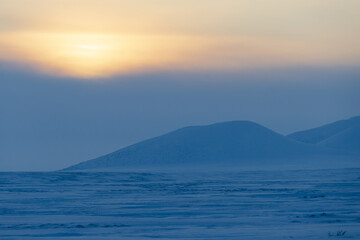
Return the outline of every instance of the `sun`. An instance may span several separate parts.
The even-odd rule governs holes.
[[[164,69],[174,67],[179,63],[187,61],[192,49],[199,49],[200,44],[181,36],[147,35],[126,35],[99,33],[63,33],[41,32],[20,32],[18,33],[12,33],[0,36],[0,59],[11,60],[28,64],[49,74],[62,75],[78,78],[87,79],[97,79],[121,73],[125,73],[149,70]]]
[[[122,49],[122,55],[120,55],[121,49],[121,42],[116,40],[117,38],[107,35],[83,34],[67,34],[63,35],[56,35],[49,38],[47,58],[49,64],[54,68],[66,74],[74,76],[88,78],[109,75],[115,72],[123,70],[127,67],[125,64],[120,64],[124,59],[130,50]]]
[[[155,60],[154,55],[160,59],[159,55],[154,54],[157,48],[154,39],[138,36],[127,36],[104,34],[42,33],[22,33],[20,34],[14,34],[3,37],[1,43],[7,45],[8,53],[4,52],[2,55],[12,58],[17,61],[27,62],[47,72],[81,78],[95,78],[107,76],[118,73],[132,71],[151,64]]]
[[[259,54],[260,50],[254,47],[253,40],[218,38],[210,39],[199,36],[193,36],[152,34],[129,34],[89,33],[27,32],[14,33],[0,34],[0,60],[13,61],[28,65],[47,74],[87,80],[99,80],[119,74],[124,74],[154,71],[205,71],[214,71],[218,69],[236,69],[249,67],[252,63],[250,55]],[[246,45],[252,46],[249,51],[244,50]],[[257,64],[262,61],[256,59]],[[262,44],[255,44],[255,46],[260,45],[260,49]],[[272,58],[270,62],[276,62]]]

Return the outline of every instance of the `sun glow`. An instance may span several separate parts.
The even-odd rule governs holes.
[[[359,42],[360,38],[358,10],[360,6],[360,0],[321,0],[313,1],[293,0],[236,0],[160,1],[136,0],[132,1],[118,0],[89,0],[85,1],[63,0],[18,0],[0,1],[0,62],[13,62],[31,67],[53,75],[64,75],[82,79],[100,79],[115,74],[149,71],[236,71],[245,69],[302,66],[359,66],[360,56]]]
[[[346,64],[352,58],[356,59],[357,55],[339,48],[338,50],[328,51],[328,47],[321,43],[301,41],[286,41],[276,38],[263,39],[246,37],[214,37],[187,35],[132,35],[68,33],[56,33],[46,32],[42,33],[26,32],[0,34],[0,60],[21,62],[41,70],[49,74],[62,75],[85,79],[97,79],[121,73],[127,73],[143,71],[181,70],[200,71],[234,70],[254,68],[285,66],[300,64]]]
[[[164,41],[163,37],[159,36],[146,36],[136,35],[124,36],[104,34],[49,34],[39,33],[35,34],[19,33],[17,34],[11,34],[3,37],[0,43],[7,46],[5,51],[1,55],[12,58],[17,61],[29,62],[34,65],[43,70],[49,72],[83,78],[92,78],[111,75],[116,73],[127,72],[150,67],[155,68],[160,65],[170,64],[176,60],[179,56],[180,50],[176,42],[182,40],[171,41],[171,43]]]
[[[16,54],[12,54],[16,60],[21,59],[25,61],[29,61],[46,71],[50,71],[71,76],[88,78],[108,75],[120,71],[125,71],[135,66],[130,63],[131,52],[135,51],[130,39],[111,35],[91,34],[13,34],[7,38],[8,45]]]

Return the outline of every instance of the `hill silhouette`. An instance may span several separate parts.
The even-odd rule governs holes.
[[[256,123],[248,121],[234,121],[202,126],[197,126],[187,127],[126,147],[114,152],[70,167],[64,170],[105,169],[111,169],[128,167],[163,166],[201,166],[214,165],[221,166],[225,165],[229,166],[236,165],[244,166],[253,165],[279,165],[293,161],[293,159],[303,159],[324,156],[331,156],[341,152],[324,147],[297,141],[277,133]]]
[[[347,120],[343,120],[332,123],[319,127],[303,131],[298,132],[288,135],[288,137],[301,142],[308,143],[316,144],[324,147],[344,150],[355,153],[360,153],[360,116],[356,116]]]

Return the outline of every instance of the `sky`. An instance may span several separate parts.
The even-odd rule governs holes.
[[[360,114],[360,14],[360,0],[242,0],[203,0],[193,1],[137,0],[129,1],[115,0],[0,0],[0,171],[32,171],[55,170],[105,154],[141,140],[159,135],[184,126],[208,124],[221,121],[244,120],[254,121],[283,134],[314,127]]]

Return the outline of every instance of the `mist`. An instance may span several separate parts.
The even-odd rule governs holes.
[[[209,124],[223,121],[242,120],[254,121],[283,134],[315,127],[326,123],[359,115],[360,94],[359,71],[355,69],[338,67],[334,68],[306,67],[252,70],[225,73],[221,72],[210,73],[200,72],[146,72],[134,74],[120,75],[94,81],[51,76],[39,73],[23,66],[1,63],[0,68],[0,127],[1,131],[0,144],[1,152],[0,171],[55,170],[108,153],[141,140],[153,137],[185,126]]]

